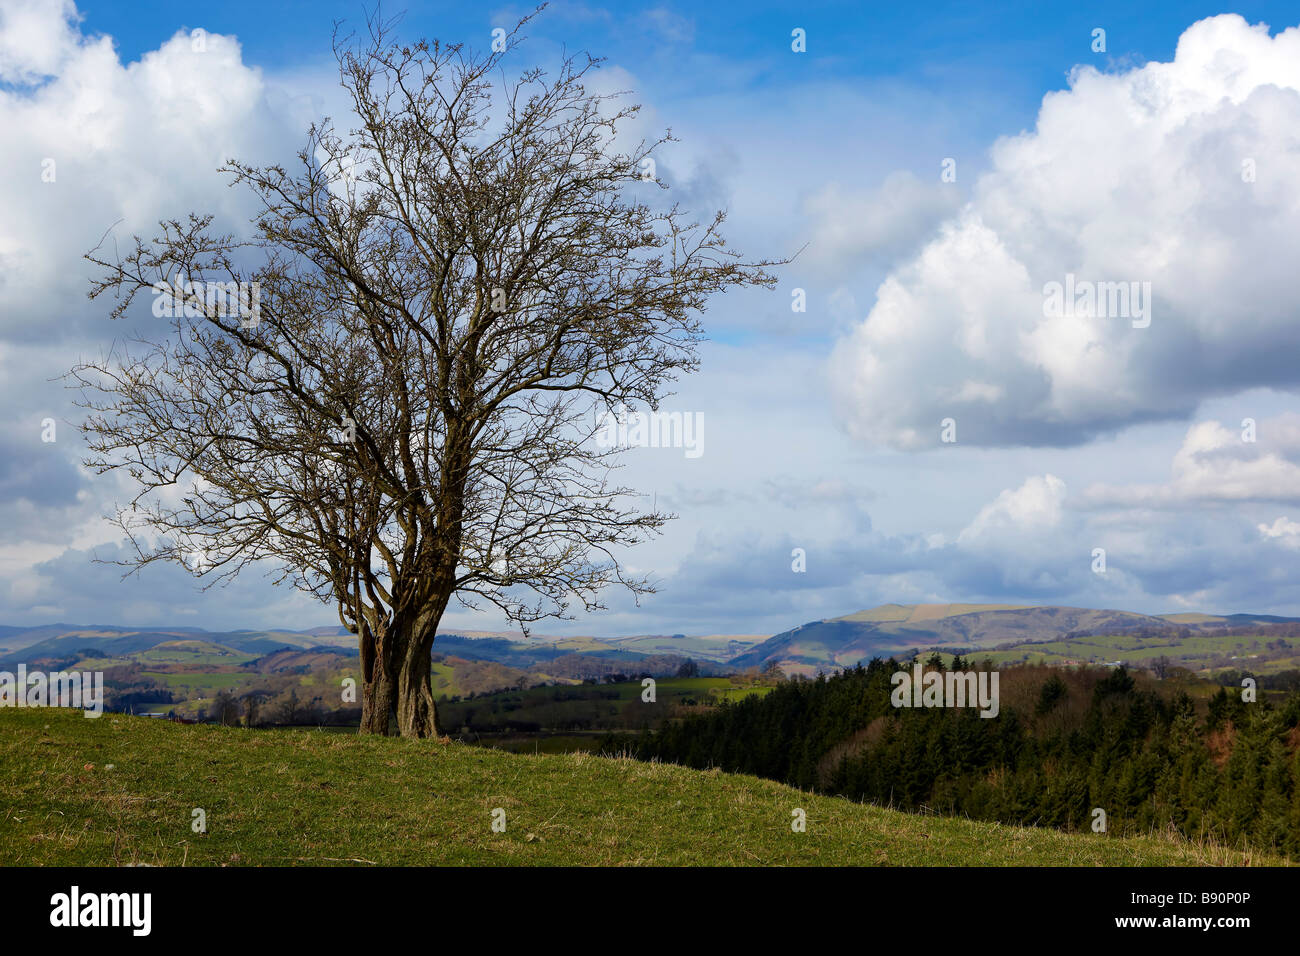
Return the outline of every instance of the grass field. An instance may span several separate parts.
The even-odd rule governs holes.
[[[1122,839],[906,814],[814,795],[756,778],[586,755],[517,755],[451,743],[298,731],[257,731],[173,723],[114,715],[88,720],[75,711],[0,709],[0,862],[10,865],[355,865],[388,864],[767,865],[1146,865],[1278,863],[1274,858],[1192,843],[1162,835]],[[807,813],[807,833],[791,832],[792,810]],[[193,810],[205,810],[208,833],[192,832]],[[506,811],[506,832],[491,831],[493,809]]]
[[[657,689],[660,693],[689,695],[698,700],[710,700],[716,704],[726,700],[736,702],[748,696],[764,696],[773,689],[772,685],[746,683],[724,677],[697,677],[693,678],[672,677],[657,680]],[[632,692],[629,696],[636,697],[640,694],[640,685],[634,683],[630,688]]]
[[[719,702],[726,699],[734,702],[748,696],[762,696],[772,691],[772,686],[749,683],[725,677],[665,677],[656,680],[656,694],[668,698],[690,696],[700,700]],[[614,699],[625,701],[639,700],[645,688],[638,679],[611,684],[589,685],[572,685],[571,694],[591,693],[612,695]],[[495,698],[529,704],[549,703],[555,699],[555,694],[565,692],[555,686],[539,686],[523,690],[503,691],[481,696],[480,701],[490,701]],[[434,691],[436,697],[446,693],[439,685],[435,674]]]
[[[255,655],[243,653],[218,645],[199,641],[179,641],[161,644],[149,650],[135,653],[129,658],[143,664],[172,663],[196,667],[211,665],[228,665],[241,664],[255,659]]]
[[[212,693],[222,689],[232,689],[251,682],[256,675],[245,673],[156,672],[144,671],[142,675],[156,680],[173,690],[184,692],[201,691]]]

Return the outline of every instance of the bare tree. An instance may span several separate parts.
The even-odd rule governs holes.
[[[362,732],[386,733],[393,713],[403,736],[436,734],[429,658],[438,623],[453,597],[471,608],[494,604],[519,625],[601,607],[599,592],[614,582],[639,595],[654,590],[649,581],[624,574],[617,552],[654,534],[671,515],[634,507],[635,492],[611,482],[617,451],[594,440],[601,416],[619,408],[657,408],[671,380],[698,367],[699,317],[711,295],[731,287],[773,284],[772,261],[746,262],[721,237],[722,212],[698,223],[659,197],[664,184],[644,179],[651,153],[671,136],[619,150],[614,135],[639,108],[585,90],[583,80],[599,62],[585,55],[567,58],[552,76],[536,68],[508,80],[500,60],[517,45],[524,19],[498,51],[476,56],[461,45],[391,43],[389,26],[372,19],[362,42],[336,34],[334,48],[358,127],[341,135],[328,120],[310,130],[297,173],[230,162],[222,169],[261,200],[254,239],[213,234],[210,215],[160,223],[161,235],[109,260],[95,249],[86,257],[106,270],[90,297],[113,290],[119,318],[139,292],[169,293],[180,302],[166,334],[134,340],[69,373],[82,393],[90,468],[126,470],[139,490],[116,518],[133,545],[131,572],[155,561],[177,561],[212,585],[259,561],[278,569],[276,577],[337,605],[341,622],[359,638],[363,680]],[[237,315],[228,293],[257,290]]]
[[[261,702],[259,694],[255,691],[247,694],[242,698],[244,705],[244,721],[246,726],[251,728],[257,726],[259,719],[259,713]]]
[[[212,713],[213,719],[223,725],[232,726],[237,724],[240,716],[238,703],[228,690],[221,689],[214,698]]]
[[[303,708],[299,699],[296,688],[291,688],[289,692],[278,704],[275,710],[274,718],[278,723],[291,726],[301,722],[303,715]]]

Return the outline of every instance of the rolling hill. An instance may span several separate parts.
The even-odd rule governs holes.
[[[175,627],[137,628],[96,625],[70,625],[61,623],[29,628],[13,627],[0,628],[0,666],[47,658],[65,658],[89,650],[99,657],[119,657],[146,651],[170,642],[198,641],[257,656],[285,648],[338,647],[355,647],[355,638],[338,628],[318,628],[306,631],[276,630],[242,630],[226,632],[213,632],[198,628]]]
[[[110,866],[127,864],[235,866],[334,865],[954,865],[1125,866],[1283,863],[1279,859],[1161,835],[1121,838],[910,814],[810,793],[754,777],[584,754],[518,755],[452,743],[305,731],[255,731],[108,715],[93,721],[63,710],[0,710],[0,804],[14,809],[0,818],[0,861],[10,865]],[[806,811],[808,832],[791,832],[792,809]],[[194,807],[204,810],[207,832],[191,831]],[[506,832],[491,831],[492,812],[505,810]]]
[[[131,628],[109,626],[57,624],[30,628],[0,626],[0,670],[15,670],[19,664],[46,670],[80,669],[105,672],[106,707],[129,712],[155,711],[196,718],[213,704],[217,693],[224,691],[243,701],[255,696],[263,720],[296,698],[310,707],[312,715],[328,717],[347,708],[339,690],[343,678],[359,678],[355,638],[338,628],[217,632],[185,627]],[[545,684],[573,684],[631,673],[648,673],[659,677],[675,675],[688,657],[696,659],[700,676],[716,675],[727,669],[724,660],[762,641],[758,636],[633,635],[626,637],[543,637],[476,632],[439,634],[434,646],[434,694],[451,697]]]
[[[788,673],[810,674],[851,666],[875,656],[908,655],[928,648],[947,648],[969,652],[1032,642],[1058,641],[1083,635],[1116,634],[1151,629],[1186,628],[1189,633],[1258,624],[1294,623],[1297,619],[1265,615],[1238,614],[1227,616],[1200,614],[1145,615],[1131,612],[1056,606],[953,604],[888,604],[840,617],[807,623],[774,636],[729,662],[736,667],[761,667],[775,663]]]
[[[634,635],[617,637],[528,635],[481,631],[440,632],[433,649],[434,657],[474,664],[477,674],[464,683],[483,690],[483,677],[495,666],[509,687],[532,681],[569,682],[637,671],[672,675],[687,657],[698,662],[701,676],[727,674],[777,664],[788,674],[812,675],[851,666],[875,656],[908,656],[931,648],[989,655],[996,663],[1137,660],[1167,656],[1199,671],[1251,659],[1274,670],[1290,667],[1300,651],[1270,651],[1269,637],[1259,637],[1256,628],[1294,640],[1290,627],[1300,619],[1258,614],[1217,615],[1191,612],[1151,615],[1111,609],[999,604],[887,604],[838,617],[807,623],[765,639],[758,635]],[[0,626],[0,668],[41,661],[65,664],[79,660],[110,668],[114,663],[139,663],[149,669],[223,670],[235,664],[270,673],[251,664],[254,659],[284,657],[286,672],[307,665],[336,668],[335,654],[356,655],[355,638],[336,627],[297,631],[275,629],[216,632],[184,627],[135,628],[59,624],[30,628]],[[449,680],[443,689],[449,694],[461,682]]]
[[[214,631],[183,627],[151,627],[133,628],[101,625],[54,624],[32,627],[0,626],[0,666],[40,660],[68,658],[80,655],[101,658],[127,657],[175,642],[200,642],[255,657],[286,650],[311,650],[323,647],[356,651],[356,637],[339,628]],[[766,635],[634,635],[622,637],[564,637],[533,634],[526,638],[517,633],[451,630],[439,633],[434,652],[451,654],[467,660],[486,660],[521,668],[572,655],[590,655],[629,665],[646,658],[689,657],[703,662],[724,663],[764,641]]]

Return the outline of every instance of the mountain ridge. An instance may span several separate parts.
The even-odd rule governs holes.
[[[1185,628],[1191,633],[1229,626],[1298,622],[1300,618],[1251,614],[1211,615],[1185,612],[1162,616],[1112,609],[1080,608],[1060,605],[886,604],[837,617],[808,622],[778,634],[729,662],[736,667],[764,667],[775,663],[789,673],[810,674],[853,666],[874,656],[908,656],[921,650],[940,647],[972,653],[1011,644],[1060,640],[1072,635],[1114,634],[1147,629]]]
[[[458,629],[439,632],[433,652],[516,666],[531,666],[548,659],[577,655],[627,663],[668,656],[690,658],[740,670],[777,664],[789,673],[813,674],[851,666],[875,656],[907,656],[932,647],[973,653],[1012,644],[1039,643],[1075,636],[1177,628],[1193,633],[1212,633],[1223,627],[1299,623],[1300,618],[1244,613],[1221,615],[1182,611],[1157,616],[1122,610],[1044,605],[948,603],[886,604],[834,617],[807,622],[768,637],[752,634],[728,635],[643,634],[620,637],[531,635],[526,638],[516,633]],[[218,631],[191,626],[70,625],[57,623],[30,627],[0,625],[0,665],[69,657],[90,649],[107,658],[146,651],[168,641],[200,640],[259,657],[285,650],[355,649],[355,638],[339,627]]]

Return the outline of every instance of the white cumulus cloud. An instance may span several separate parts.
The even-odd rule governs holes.
[[[1278,518],[1271,524],[1259,524],[1258,529],[1263,537],[1267,539],[1274,539],[1285,546],[1293,548],[1300,548],[1300,522],[1293,521],[1284,516]]]
[[[1068,446],[1139,422],[1185,418],[1206,398],[1260,385],[1288,389],[1300,386],[1300,366],[1276,346],[1300,333],[1300,289],[1295,280],[1294,237],[1300,233],[1300,138],[1300,27],[1270,36],[1268,28],[1227,14],[1195,23],[1181,36],[1174,59],[1112,74],[1081,67],[1072,74],[1069,89],[1044,97],[1035,129],[994,144],[991,169],[974,184],[971,200],[926,246],[887,277],[867,318],[838,343],[831,364],[840,412],[851,434],[869,442],[914,449],[939,444],[941,419],[956,418],[959,440],[988,445]],[[1070,277],[1089,283],[1150,283],[1149,328],[1114,314],[1051,317],[1044,307],[1044,286]]]
[[[1062,521],[1062,508],[1067,489],[1064,481],[1052,474],[1031,476],[1018,488],[1005,490],[992,502],[981,509],[972,521],[959,535],[957,541],[961,546],[975,546],[1009,541],[1018,545],[1026,538],[1056,528]]]
[[[1259,502],[1300,502],[1300,415],[1287,414],[1259,422],[1256,427],[1230,428],[1216,421],[1199,422],[1190,427],[1172,462],[1170,480],[1164,484],[1092,485],[1084,492],[1081,503],[1086,506],[1169,508],[1216,502],[1232,503]]]
[[[73,27],[77,14],[72,0],[6,0],[0,7],[0,82],[28,84],[57,72],[78,46],[79,38]]]

